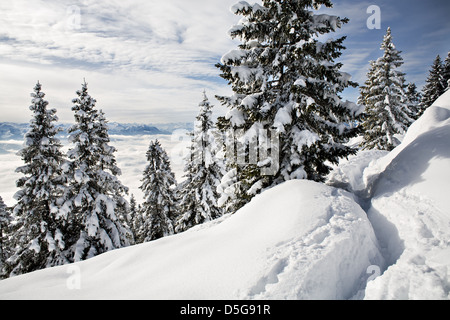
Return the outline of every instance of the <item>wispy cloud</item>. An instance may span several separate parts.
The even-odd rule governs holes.
[[[221,92],[226,85],[218,77],[219,72],[214,66],[223,54],[235,45],[225,33],[237,18],[227,10],[236,0],[204,1],[163,0],[145,1],[141,0],[123,1],[27,1],[15,0],[11,6],[4,2],[0,3],[0,62],[3,70],[7,69],[19,76],[14,81],[30,89],[39,78],[49,94],[54,79],[59,79],[54,99],[58,103],[69,102],[85,76],[99,94],[97,98],[118,121],[133,119],[133,112],[146,113],[146,117],[138,117],[135,121],[160,122],[179,121],[194,117],[203,89]],[[20,100],[22,107],[25,102],[13,94],[8,99],[0,98],[0,105],[15,104]],[[3,73],[0,80],[7,87],[14,87]],[[61,118],[70,122],[69,114],[63,110]],[[69,82],[72,94],[68,95]],[[17,69],[7,68],[13,64]]]
[[[41,80],[48,98],[53,107],[57,107],[61,122],[71,122],[70,102],[85,76],[90,86],[91,92],[112,121],[161,122],[184,121],[194,118],[203,88],[208,91],[218,113],[225,112],[212,96],[226,93],[231,90],[219,76],[219,70],[213,66],[223,54],[236,47],[237,43],[228,38],[227,30],[240,19],[228,10],[237,0],[129,0],[125,1],[63,0],[16,0],[0,2],[0,85],[2,89],[0,100],[3,121],[28,121],[29,93],[37,80]],[[449,20],[441,15],[449,7],[448,1],[432,0],[427,6],[420,1],[363,0],[334,0],[334,8],[320,10],[325,13],[351,18],[349,23],[337,33],[326,36],[335,38],[348,35],[341,60],[344,64],[343,70],[353,75],[355,81],[363,83],[369,60],[375,59],[380,55],[379,46],[387,26],[392,26],[396,42],[403,51],[405,59],[405,72],[411,73],[413,80],[420,82],[420,73],[425,77],[433,56],[444,51],[442,43],[449,44]],[[368,16],[367,9],[372,4],[379,5],[382,11],[382,30],[368,30],[366,24]],[[432,12],[426,15],[424,6]],[[420,14],[424,19],[417,19]]]
[[[32,61],[38,61],[59,62],[65,58],[72,64],[78,60],[81,66],[86,63],[91,63],[109,66],[148,69],[175,70],[190,73],[194,70],[186,62],[196,63],[204,57],[213,56],[229,47],[231,42],[225,34],[233,18],[226,8],[235,1],[214,1],[205,6],[205,1],[158,0],[154,1],[80,1],[76,3],[65,1],[27,1],[15,0],[13,7],[3,2],[0,8],[3,17],[0,21],[0,39],[5,39],[2,43],[2,57],[17,59],[16,53],[20,53],[19,59],[27,57]],[[204,66],[197,65],[201,73]]]

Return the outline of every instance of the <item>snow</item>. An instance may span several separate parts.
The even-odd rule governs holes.
[[[298,130],[294,130],[295,134],[294,140],[296,145],[297,145],[299,150],[305,145],[309,147],[311,146],[319,140],[320,140],[320,137],[316,134],[307,130],[301,130],[303,131]]]
[[[294,85],[306,88],[307,85],[304,77],[303,76],[301,77],[294,82]]]
[[[450,188],[450,94],[449,90],[411,126],[400,145],[391,152],[365,151],[341,161],[329,176],[326,184],[297,180],[284,183],[257,196],[246,206],[233,215],[228,215],[185,232],[140,245],[119,249],[73,265],[51,268],[9,279],[0,282],[0,299],[288,299],[450,299],[450,198],[447,193]],[[69,285],[79,279],[80,288]]]
[[[221,58],[221,62],[222,64],[226,64],[230,61],[238,61],[244,58],[245,58],[248,53],[244,50],[240,50],[234,49],[230,51]]]
[[[244,114],[241,110],[237,109],[231,109],[226,115],[226,119],[231,120],[231,122],[234,127],[238,127],[243,125],[245,123]]]
[[[375,230],[389,224],[392,232],[383,240],[391,259],[398,258],[383,275],[367,286],[366,299],[450,299],[450,293],[450,231],[450,201],[448,194],[450,187],[450,92],[447,92],[431,106],[419,120],[412,125],[401,145],[384,159],[384,163],[390,160],[386,168],[374,182],[371,208],[368,213]]]
[[[343,159],[328,177],[328,184],[347,190],[363,197],[366,196],[368,182],[365,180],[378,171],[371,171],[374,164],[379,158],[385,157],[388,153],[387,151],[375,150],[364,150],[357,153],[359,155],[351,156],[347,159]]]
[[[450,188],[450,92],[447,92],[430,107],[419,120],[412,124],[404,138],[402,144],[389,153],[378,151],[365,151],[339,165],[329,177],[329,183],[335,186],[339,185],[361,197],[360,202],[366,209],[387,264],[383,274],[367,285],[364,293],[365,299],[450,299],[450,276],[450,200],[447,193]]]
[[[235,14],[236,14],[240,11],[244,11],[248,10],[253,7],[251,5],[245,1],[239,1],[241,2],[237,3],[230,8],[230,11]]]
[[[231,73],[233,77],[234,78],[238,77],[242,82],[246,83],[246,84],[250,82],[254,79],[260,79],[263,77],[264,73],[263,69],[259,67],[255,68],[253,68],[243,65],[239,66],[232,66],[230,67]]]
[[[110,252],[75,265],[80,269],[81,290],[70,290],[67,286],[68,266],[56,267],[0,282],[0,299],[18,298],[97,299],[249,299],[295,299],[299,298],[344,299],[352,296],[368,266],[379,263],[381,257],[377,247],[376,239],[365,214],[354,201],[351,194],[325,185],[307,181],[291,181],[258,196],[238,213],[192,229],[187,232],[148,243]]]
[[[291,114],[293,110],[293,103],[290,103],[285,106],[284,107],[279,109],[276,115],[274,120],[273,127],[277,129],[277,131],[281,133],[285,132],[284,127],[292,121],[292,118]]]

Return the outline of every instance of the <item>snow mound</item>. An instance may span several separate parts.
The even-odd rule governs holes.
[[[235,214],[192,229],[187,232],[148,243],[110,252],[77,264],[47,269],[0,282],[0,299],[192,299],[349,299],[365,286],[368,266],[383,264],[374,232],[365,213],[347,192],[310,181],[292,181],[272,189],[254,198],[252,202]],[[78,283],[78,287],[73,288],[72,283]]]
[[[366,299],[450,299],[450,293],[450,157],[450,90],[434,103],[417,122],[412,125],[400,146],[384,158],[373,164],[373,167],[383,168],[373,181],[371,207],[368,214],[377,235],[389,268],[382,276],[369,283],[366,290]]]

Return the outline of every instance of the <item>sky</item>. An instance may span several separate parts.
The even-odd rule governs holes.
[[[205,90],[215,108],[215,115],[222,115],[227,111],[213,96],[231,94],[231,90],[215,65],[225,53],[235,48],[239,43],[228,36],[227,31],[241,19],[229,10],[238,0],[57,0],[1,0],[0,5],[0,122],[28,122],[32,116],[29,110],[31,92],[36,82],[40,81],[50,106],[57,109],[60,122],[73,123],[72,101],[85,78],[89,86],[89,92],[97,101],[97,107],[105,112],[109,121],[128,123],[152,123],[193,122]],[[354,81],[363,85],[370,61],[381,57],[380,45],[387,28],[391,27],[395,43],[405,61],[402,71],[406,73],[406,80],[417,84],[419,88],[423,86],[432,62],[438,54],[445,58],[450,50],[450,0],[333,0],[334,8],[321,8],[319,12],[350,18],[350,22],[336,33],[326,36],[334,38],[348,36],[344,44],[347,48],[339,60],[344,64],[342,70],[351,74]],[[366,22],[374,14],[367,9],[374,5],[380,7],[380,29],[369,29]],[[355,102],[359,91],[353,89],[344,91],[344,98]]]

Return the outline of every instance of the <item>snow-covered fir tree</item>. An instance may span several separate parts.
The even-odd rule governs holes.
[[[134,243],[128,217],[130,209],[130,206],[125,197],[128,193],[129,189],[121,183],[118,177],[122,175],[122,172],[118,166],[114,153],[118,152],[116,148],[110,145],[110,141],[106,117],[104,112],[101,109],[98,114],[98,119],[96,124],[98,125],[97,132],[99,152],[99,176],[101,179],[100,184],[104,189],[105,194],[110,195],[114,203],[115,209],[114,214],[124,229],[120,232],[125,232],[128,241],[122,240],[122,245],[129,245]]]
[[[176,190],[177,184],[174,173],[172,172],[169,158],[166,152],[162,147],[159,140],[151,141],[148,151],[146,152],[148,164],[143,174],[141,189],[146,199],[142,205],[142,214],[144,222],[141,228],[139,237],[143,239],[144,243],[174,234],[174,226],[178,215]]]
[[[417,90],[417,86],[413,83],[409,83],[406,89],[406,93],[408,110],[411,112],[410,117],[416,120],[419,118],[420,110],[420,105],[422,97],[421,93]]]
[[[114,154],[117,150],[109,145],[110,141],[106,122],[103,112],[98,112],[95,108],[96,100],[89,95],[86,81],[77,92],[78,97],[73,100],[73,109],[76,124],[69,129],[70,136],[69,141],[75,145],[68,153],[70,161],[64,169],[69,178],[69,184],[64,196],[64,205],[60,211],[61,215],[66,217],[71,222],[66,231],[69,245],[68,254],[70,261],[79,261],[87,259],[111,250],[130,245],[131,233],[124,222],[124,214],[128,208],[128,204],[124,197],[128,190],[117,178],[122,173],[117,166]]]
[[[203,99],[199,105],[200,109],[194,128],[192,143],[186,158],[185,176],[186,180],[180,185],[180,201],[179,208],[181,213],[176,225],[176,232],[183,232],[196,225],[204,223],[215,219],[223,215],[223,209],[219,207],[217,202],[219,197],[217,190],[224,172],[223,159],[217,156],[222,146],[216,144],[217,141],[213,131],[212,112],[212,107],[205,93]]]
[[[38,82],[34,88],[30,109],[33,113],[29,131],[25,136],[24,148],[18,153],[26,165],[17,168],[16,172],[24,175],[16,183],[19,190],[14,197],[18,202],[13,209],[15,224],[10,244],[14,251],[12,255],[8,260],[8,270],[11,276],[22,274],[49,267],[64,264],[68,262],[63,253],[66,245],[63,232],[65,223],[64,219],[58,216],[58,209],[57,200],[61,195],[64,189],[65,180],[63,176],[61,167],[64,161],[64,156],[61,150],[61,143],[56,137],[60,130],[56,128],[54,123],[58,120],[55,109],[46,109],[49,103],[44,99],[45,95],[41,90],[42,85]]]
[[[256,164],[239,165],[237,161],[229,158],[228,175],[221,190],[234,190],[238,196],[230,197],[238,202],[229,206],[235,210],[244,205],[256,194],[262,190],[292,179],[306,179],[322,181],[330,171],[329,163],[337,163],[340,158],[353,154],[357,151],[345,145],[348,140],[358,134],[359,129],[353,124],[362,110],[354,103],[341,101],[340,93],[349,86],[357,86],[350,79],[349,75],[340,71],[342,64],[335,61],[342,55],[344,37],[324,42],[318,40],[319,36],[336,31],[349,19],[313,12],[321,6],[332,7],[331,0],[264,0],[261,5],[242,1],[232,7],[234,14],[243,16],[239,23],[229,31],[230,36],[241,41],[239,48],[224,55],[217,66],[222,72],[221,76],[229,82],[234,93],[231,97],[221,96],[217,98],[230,110],[225,118],[220,119],[220,127],[224,130],[242,130],[246,141],[251,145],[260,145],[262,132],[267,132],[267,137],[271,136],[268,130],[275,129],[280,143],[277,147],[268,148],[266,157],[260,155]],[[262,169],[268,167],[279,168],[274,175],[262,175]],[[249,159],[248,153],[243,159]]]
[[[7,234],[8,227],[12,219],[11,215],[8,209],[1,196],[0,197],[0,280],[6,278],[7,274],[6,265],[6,261],[10,254],[9,250]]]
[[[359,97],[358,98],[357,103],[361,105],[366,106],[370,104],[371,91],[375,84],[376,78],[376,61],[370,61],[370,67],[367,74],[367,78],[364,84],[359,87],[360,93]]]
[[[142,210],[140,205],[138,205],[135,197],[132,193],[130,203],[129,223],[133,236],[135,244],[139,244],[144,242],[144,240],[140,231],[141,231],[143,225]]]
[[[433,104],[445,91],[447,87],[447,83],[445,83],[444,76],[443,64],[440,56],[438,55],[434,61],[430,71],[424,87],[422,91],[421,112],[421,116],[425,110]]]
[[[408,100],[405,91],[405,81],[404,74],[397,69],[403,65],[403,59],[393,43],[391,30],[389,27],[380,49],[384,51],[383,56],[371,64],[366,85],[361,91],[361,96],[360,101],[365,103],[366,108],[363,122],[364,138],[362,145],[363,149],[370,149],[391,150],[397,146],[400,142],[395,136],[405,133],[414,120],[411,116],[415,113],[408,108]]]

